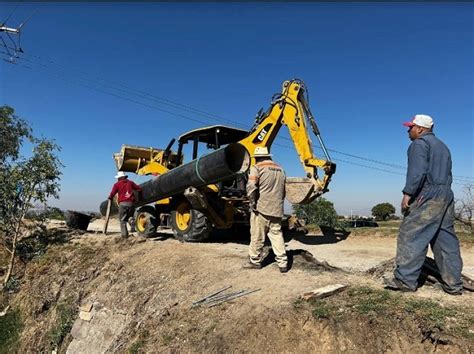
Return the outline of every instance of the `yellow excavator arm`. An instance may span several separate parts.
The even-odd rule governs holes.
[[[283,82],[282,93],[274,96],[269,110],[265,113],[259,113],[255,123],[248,136],[239,142],[247,148],[254,164],[253,154],[257,146],[271,147],[282,125],[286,125],[306,174],[306,178],[287,178],[287,199],[294,204],[301,204],[310,202],[322,194],[328,191],[327,187],[336,169],[336,165],[331,161],[327,150],[323,142],[317,125],[311,113],[307,99],[307,92],[303,81],[296,79]],[[320,159],[315,156],[311,140],[308,131],[308,122],[318,140],[326,159]],[[318,167],[324,172],[324,176],[320,179],[317,172]]]

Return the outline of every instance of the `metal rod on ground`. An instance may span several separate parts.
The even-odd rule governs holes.
[[[193,306],[202,304],[203,303],[215,297],[220,297],[224,295],[220,293],[224,292],[223,291],[227,290],[233,286],[228,286],[224,288],[206,296],[198,300],[193,302]],[[220,294],[222,295],[219,295]]]
[[[197,305],[199,305],[208,304],[216,302],[233,296],[241,294],[245,292],[245,290],[241,290],[243,291],[234,292],[234,293],[225,294],[207,299],[207,300]]]
[[[254,292],[259,290],[261,289],[257,289],[257,290],[250,291],[246,291],[244,290],[236,293],[228,294],[228,296],[218,299],[214,300],[216,301],[210,301],[205,303],[209,306],[207,307],[212,307],[214,306],[222,303],[248,294],[252,292]]]
[[[231,297],[237,295],[241,294],[245,292],[245,290],[241,290],[241,291],[234,292],[226,294],[218,294],[213,296],[209,296],[204,299],[200,302],[194,304],[190,307],[195,307],[204,305],[208,305],[215,302]]]
[[[105,218],[105,221],[103,229],[103,234],[105,235],[107,234],[107,230],[110,217],[111,206],[112,204],[112,200],[109,199],[108,201],[107,210]]]
[[[208,306],[208,307],[212,307],[220,304],[224,302],[229,301],[236,298],[243,296],[259,291],[261,289],[257,289],[255,290],[249,291],[236,295],[232,297],[227,298],[218,302],[213,303]]]
[[[194,306],[205,301],[210,298],[215,296],[224,291],[232,287],[233,286],[228,286],[224,288],[215,292],[200,299],[193,302],[193,306]]]

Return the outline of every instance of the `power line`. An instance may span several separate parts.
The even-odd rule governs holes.
[[[215,114],[208,112],[161,97],[148,93],[144,91],[135,89],[118,82],[98,77],[94,77],[90,80],[91,75],[79,69],[78,68],[79,73],[87,78],[81,78],[79,79],[88,81],[120,91],[125,93],[130,94],[146,99],[159,102],[161,104],[168,105],[176,109],[181,109],[186,111],[203,115],[215,121],[219,122],[223,121],[237,125],[247,129],[248,127],[240,122],[233,120],[224,118]],[[344,152],[332,149],[327,149],[331,152],[345,156],[397,169],[406,170],[406,168],[398,164],[389,163]],[[69,69],[63,65],[58,63],[51,59],[47,59],[47,61],[64,69]],[[285,136],[280,136],[276,138],[288,141],[293,141]],[[43,61],[44,59],[38,56],[27,54],[26,55],[37,59]],[[44,66],[46,65],[23,58],[23,60],[40,65]],[[456,178],[465,179],[470,179],[467,177],[455,176]],[[314,148],[321,149],[319,146],[312,145]],[[100,83],[99,81],[107,82],[111,84]],[[116,86],[120,86],[122,88],[117,88]]]
[[[378,171],[397,175],[406,176],[406,174],[401,172],[378,168],[379,167],[370,166],[357,163],[354,162],[336,158],[337,159],[332,159],[337,162],[341,162],[353,165],[364,168]],[[288,149],[294,150],[293,148],[287,145],[282,144],[278,143],[274,144]],[[453,184],[462,185],[464,185],[464,183],[460,183],[453,180]]]
[[[109,92],[104,90],[84,83],[76,80],[72,80],[60,75],[56,72],[43,68],[45,69],[39,69],[49,73],[61,80],[67,82],[72,83],[109,95],[135,103],[145,107],[151,108],[156,110],[192,121],[202,124],[208,124],[208,122],[186,116],[154,106],[147,104],[125,96],[114,93]],[[20,64],[14,64],[17,66],[29,69],[33,69],[35,68]],[[0,52],[3,54],[5,52]]]
[[[79,74],[86,77],[79,76],[79,80],[85,81],[130,95],[132,95],[161,104],[167,105],[173,108],[205,116],[209,119],[219,122],[224,121],[247,128],[244,124],[233,120],[223,118],[217,115],[161,97],[147,93],[147,92],[131,88],[128,86],[118,82],[97,77],[90,79],[91,75],[81,70]],[[51,73],[56,77],[67,82],[71,82],[90,89],[119,98],[150,108],[185,119],[203,124],[209,124],[202,120],[190,117],[142,102],[121,94],[113,93],[103,89],[69,79],[63,76],[69,74],[63,70],[68,68],[51,60],[47,60],[52,64],[63,68],[62,72],[55,68],[53,70],[50,65],[44,64],[34,60],[30,60],[22,57],[17,57],[20,59],[30,63],[30,64],[40,66],[47,72]],[[384,162],[332,149],[328,149],[329,151],[353,158],[389,167],[406,171],[406,167],[396,164]],[[334,159],[337,161],[385,172],[400,174],[404,175],[401,173],[355,163],[340,159]],[[457,179],[465,179],[469,182],[474,179],[471,177],[453,176]],[[28,56],[43,61],[42,57],[26,54]],[[293,140],[283,136],[279,136],[280,139],[289,141]],[[19,65],[29,69],[34,69],[24,65]],[[321,147],[313,145],[314,148],[321,149]],[[7,45],[3,44],[2,46],[8,49]],[[0,52],[2,54],[9,55],[8,53]],[[283,147],[285,145],[274,143]],[[102,83],[106,82],[110,84]]]
[[[332,159],[337,162],[342,162],[354,165],[361,167],[367,168],[375,170],[389,173],[393,174],[402,175],[404,176],[405,174],[400,172],[383,169],[371,166],[360,164],[350,161],[340,159],[336,158],[337,159]],[[275,145],[289,149],[294,150],[291,146],[286,145],[279,143],[275,143]]]
[[[186,105],[137,89],[132,88],[122,83],[92,75],[79,69],[74,69],[81,75],[86,77],[81,77],[82,80],[90,81],[122,92],[135,95],[149,100],[156,101],[162,104],[168,105],[176,109],[180,109],[202,115],[216,121],[224,121],[247,128],[247,126],[234,120],[227,119],[217,115]],[[41,62],[29,60],[25,58],[19,58],[21,59],[39,65],[46,66],[46,64],[41,63],[42,60],[50,63],[65,70],[71,69],[50,59],[44,59],[38,56],[25,53],[22,54],[38,60]],[[76,76],[78,74],[71,74]]]
[[[7,22],[11,17],[15,11],[16,11],[20,4],[20,3],[19,1],[11,12],[10,15],[6,16],[8,17],[0,24],[3,25],[7,23]]]
[[[63,81],[75,83],[90,89],[119,98],[150,108],[173,115],[189,120],[203,124],[208,124],[208,123],[198,119],[193,118],[154,106],[132,99],[129,97],[110,92],[84,83],[69,79],[63,76],[68,74],[67,73],[50,70],[50,66],[23,58],[22,59],[33,64],[42,66],[46,72],[50,72],[55,76]],[[335,150],[333,152],[345,155],[351,157],[361,159],[369,162],[381,164],[394,168],[406,169],[402,166],[383,162],[350,154]],[[394,172],[365,165],[358,164],[344,160],[338,159],[338,161],[376,170],[386,172]],[[97,81],[86,78],[78,78],[83,81],[87,81],[117,90],[115,87],[98,83]],[[137,95],[133,92],[118,90],[127,93],[131,93]],[[290,141],[291,139],[280,137]],[[284,145],[276,143],[274,144],[283,146]],[[217,120],[217,118],[213,118],[213,120]],[[317,148],[321,149],[320,147],[314,146]],[[143,97],[140,94],[139,97]]]
[[[158,96],[149,94],[143,91],[136,90],[120,83],[114,81],[98,78],[93,79],[80,77],[81,80],[89,81],[90,82],[129,94],[154,101],[158,100],[160,104],[163,103],[177,109],[182,109],[189,112],[206,115],[208,118],[218,122],[225,121],[245,128],[249,128],[245,124],[232,120],[223,118],[214,114],[172,101]],[[405,168],[402,166],[375,160],[355,155],[332,149],[328,149],[329,151],[346,156],[394,168],[403,169]],[[30,63],[43,66],[44,67],[48,67],[48,65],[24,58],[21,59]],[[277,139],[292,141],[291,139],[280,135]],[[110,82],[112,85],[101,83],[96,80]],[[30,57],[34,57],[42,60],[40,57],[29,55]],[[81,72],[82,75],[91,76],[84,72]],[[119,85],[125,89],[115,87],[114,85]],[[321,149],[319,146],[313,145],[314,148]],[[64,68],[66,68],[60,64],[54,64]],[[48,62],[55,63],[54,61],[50,61]]]

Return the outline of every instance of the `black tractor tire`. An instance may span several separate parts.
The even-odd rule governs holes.
[[[174,237],[181,241],[188,242],[201,242],[209,238],[212,230],[212,225],[206,216],[201,212],[195,209],[190,208],[188,202],[181,202],[181,208],[174,208],[171,213],[171,224],[174,235]],[[184,205],[188,216],[184,224],[182,218]],[[179,220],[181,215],[181,221]]]
[[[158,223],[159,223],[155,207],[151,206],[142,206],[135,211],[134,219],[135,223],[135,229],[138,235],[144,237],[149,237],[155,235],[157,230]]]

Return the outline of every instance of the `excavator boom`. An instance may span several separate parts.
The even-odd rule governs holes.
[[[301,204],[308,203],[327,191],[330,180],[336,169],[336,165],[331,160],[321,137],[319,130],[309,107],[306,88],[302,80],[294,79],[283,83],[282,93],[274,96],[269,110],[265,113],[260,113],[257,117],[256,121],[248,136],[239,142],[247,148],[252,157],[257,146],[271,147],[282,125],[286,125],[288,129],[301,163],[306,173],[306,177],[300,178],[288,177],[287,182],[287,199],[294,204]],[[314,154],[312,142],[307,128],[308,122],[317,139],[326,158],[321,160]],[[322,170],[324,174],[320,179],[318,175],[318,169]]]

